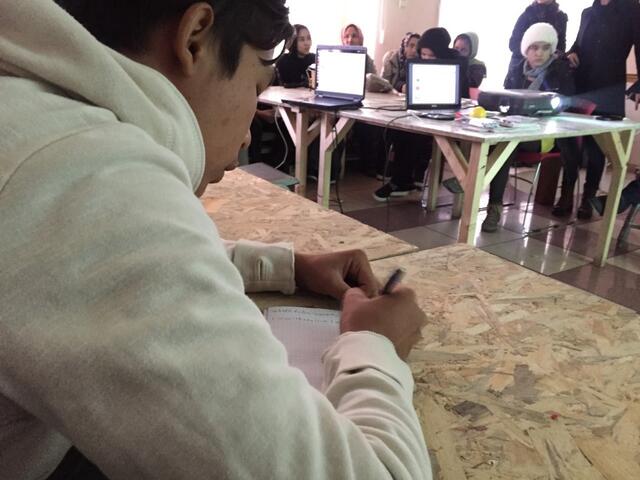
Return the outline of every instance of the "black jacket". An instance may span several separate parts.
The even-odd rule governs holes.
[[[592,6],[583,11],[577,40],[570,51],[578,55],[580,64],[576,72],[576,85],[578,94],[598,104],[596,112],[624,115],[625,109],[626,62],[632,46],[635,46],[636,63],[640,66],[640,3],[636,0],[612,0],[608,6],[603,6],[596,0]]]
[[[276,64],[276,71],[277,73],[276,84],[293,87],[296,86],[307,86],[309,83],[307,77],[307,68],[314,63],[316,60],[315,54],[308,54],[301,59],[296,53],[287,53],[280,58]]]
[[[569,97],[575,95],[575,85],[572,71],[566,58],[563,55],[552,62],[548,69],[541,87],[539,91],[556,92]],[[523,59],[517,64],[510,68],[509,72],[505,81],[505,88],[510,89],[527,89],[532,82],[524,75],[524,65],[527,59]]]
[[[521,42],[525,32],[531,26],[536,23],[544,22],[552,25],[558,33],[559,42],[557,47],[559,51],[564,52],[566,48],[566,29],[568,17],[564,12],[559,9],[559,4],[555,1],[549,4],[542,4],[534,3],[527,7],[518,19],[515,25],[509,42],[509,46],[514,58],[521,59]]]

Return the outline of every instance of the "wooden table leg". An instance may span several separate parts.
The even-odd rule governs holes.
[[[307,110],[296,107],[290,109],[283,107],[279,107],[278,111],[294,144],[295,152],[295,176],[298,182],[295,188],[296,193],[302,196],[306,195],[306,189],[308,165],[308,146],[318,137],[320,128],[318,121],[311,124],[312,114]]]
[[[345,137],[355,122],[354,120],[344,118],[336,119],[334,114],[330,112],[321,113],[320,124],[320,140],[318,178],[317,197],[317,203],[321,204],[324,208],[329,208],[332,155],[336,147]]]
[[[458,240],[461,243],[474,244],[478,212],[481,194],[484,188],[485,177],[489,146],[487,143],[473,143],[469,160],[469,169],[463,183],[465,194],[463,212],[460,224]]]
[[[432,156],[429,168],[429,179],[427,203],[427,211],[436,211],[440,181],[440,175],[443,165],[442,153],[436,141],[433,141]]]
[[[632,148],[635,131],[626,131],[621,133],[614,132],[597,135],[594,137],[602,150],[612,164],[611,183],[607,199],[602,228],[600,233],[594,262],[597,266],[602,267],[606,265],[610,246],[615,226],[615,222],[621,194]]]

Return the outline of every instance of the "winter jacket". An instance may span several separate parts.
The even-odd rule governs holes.
[[[596,113],[621,115],[625,115],[625,101],[626,67],[631,48],[635,47],[636,62],[640,67],[640,3],[636,0],[612,0],[609,5],[603,6],[596,0],[592,6],[584,10],[582,14],[578,36],[570,51],[577,54],[580,62],[576,72],[576,87],[579,95],[597,104]]]

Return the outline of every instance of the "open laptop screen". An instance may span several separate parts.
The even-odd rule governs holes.
[[[316,94],[339,98],[360,100],[364,98],[366,63],[367,49],[364,47],[331,46],[318,46],[317,53],[317,81]]]
[[[458,109],[461,103],[460,94],[460,84],[461,60],[413,60],[408,64],[407,81],[407,109],[419,110]]]

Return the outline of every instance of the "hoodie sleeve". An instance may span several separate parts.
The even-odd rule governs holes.
[[[120,125],[66,138],[40,151],[19,169],[2,191],[0,245],[5,268],[0,279],[0,387],[3,395],[67,438],[110,479],[170,480],[226,478],[323,479],[432,479],[429,460],[412,399],[413,384],[410,371],[387,339],[367,332],[342,335],[324,356],[326,395],[310,387],[301,372],[288,366],[286,353],[253,303],[245,296],[242,281],[214,227],[192,190],[184,164],[168,151],[140,139],[144,134]],[[33,189],[33,178],[49,188]]]
[[[293,245],[289,243],[283,243],[267,244],[248,240],[232,241],[223,241],[228,256],[240,273],[242,277],[246,293],[276,291],[291,296],[295,291],[295,270]]]

